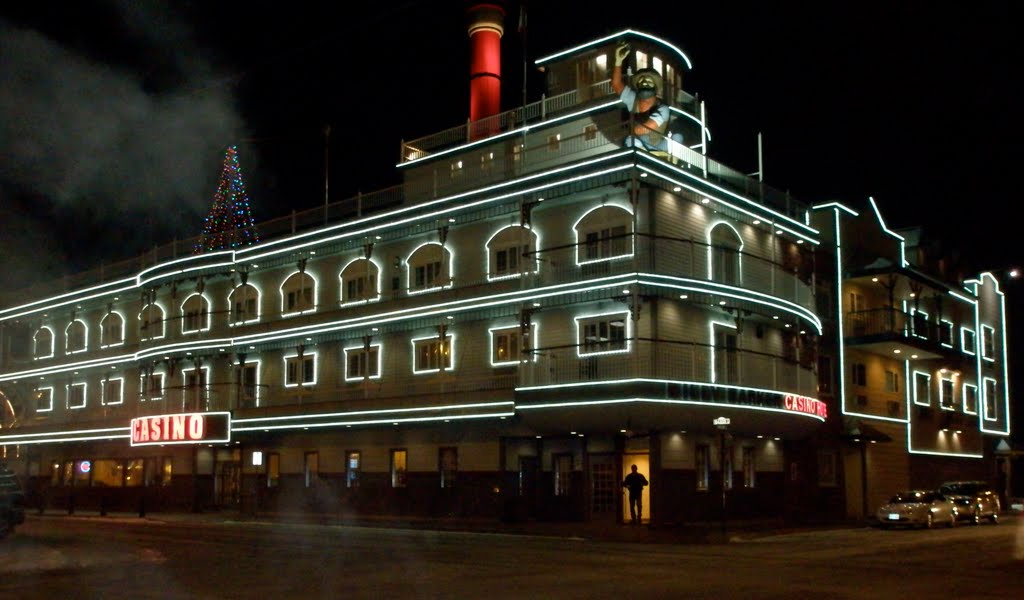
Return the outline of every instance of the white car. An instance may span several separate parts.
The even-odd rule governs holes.
[[[880,527],[884,528],[897,527],[919,527],[930,528],[936,524],[944,524],[949,527],[956,526],[958,518],[958,510],[953,500],[938,492],[915,490],[898,493],[878,509],[876,516]]]

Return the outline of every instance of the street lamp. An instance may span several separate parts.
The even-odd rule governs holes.
[[[719,430],[720,440],[720,454],[719,458],[720,474],[721,504],[721,532],[724,541],[726,534],[726,462],[725,458],[726,454],[726,440],[727,430],[730,423],[730,419],[726,417],[719,417],[713,420],[714,426]]]

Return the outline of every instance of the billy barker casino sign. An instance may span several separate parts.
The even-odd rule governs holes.
[[[225,443],[230,441],[230,412],[203,412],[139,417],[131,420],[131,446],[177,444],[216,443]]]

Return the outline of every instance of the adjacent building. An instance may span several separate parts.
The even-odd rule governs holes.
[[[917,231],[892,231],[874,201],[805,204],[711,158],[706,105],[684,83],[693,63],[675,44],[643,32],[627,30],[537,60],[548,81],[543,101],[495,113],[490,82],[475,87],[473,122],[401,145],[403,185],[260,225],[258,244],[195,254],[193,242],[164,247],[128,262],[6,297],[0,312],[0,386],[7,408],[0,438],[5,460],[26,481],[34,502],[59,510],[184,510],[209,508],[617,521],[629,516],[620,482],[634,463],[649,479],[643,518],[663,525],[728,517],[862,518],[898,489],[935,486],[947,479],[995,479],[994,446],[1009,434],[1005,301],[995,275],[963,278],[924,253]],[[631,43],[630,69],[656,69],[672,114],[667,152],[622,147],[630,121],[608,79],[618,41]],[[502,30],[500,9],[478,10],[471,27],[475,46],[492,53]]]

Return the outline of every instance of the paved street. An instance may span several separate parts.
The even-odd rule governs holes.
[[[808,531],[751,538],[724,544],[623,543],[576,538],[426,530],[154,517],[149,519],[33,517],[12,537],[0,543],[0,598],[275,598],[775,598],[1017,598],[1024,583],[1024,519],[1009,518],[999,525],[922,531],[884,531],[867,528]]]

